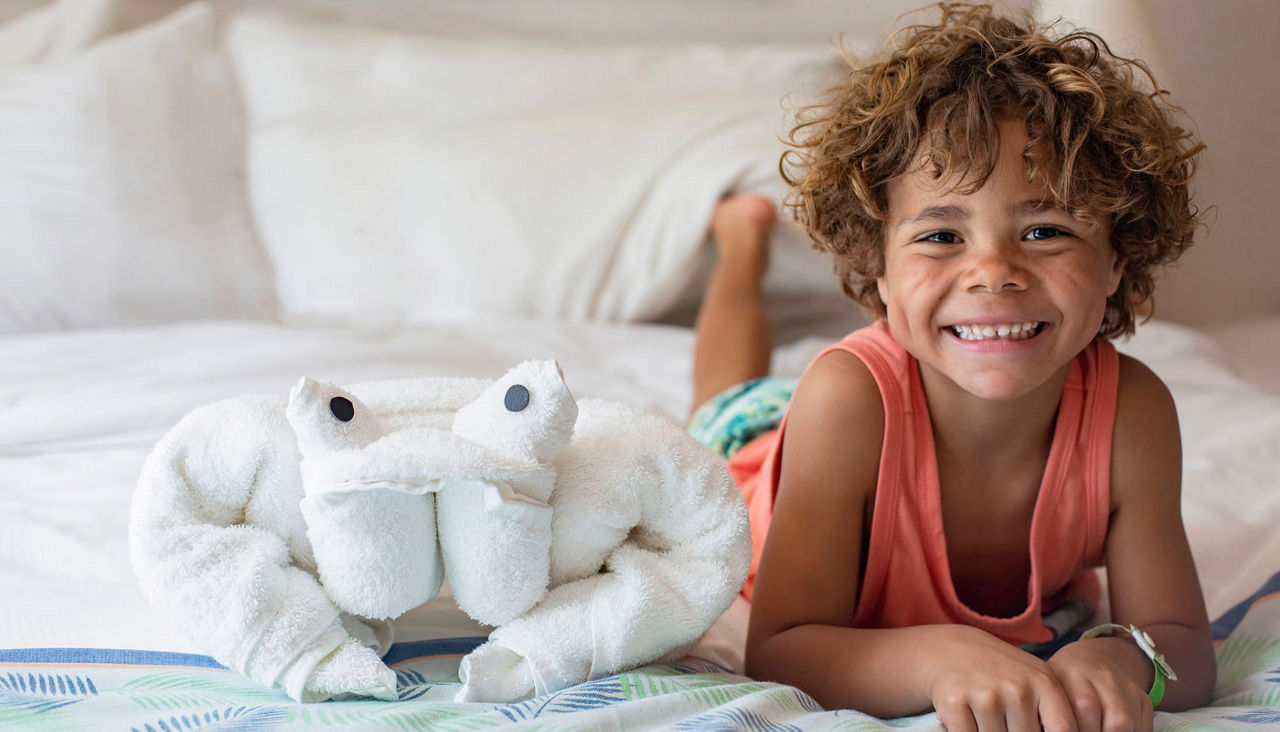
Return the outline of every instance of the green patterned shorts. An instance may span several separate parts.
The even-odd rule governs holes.
[[[688,432],[705,445],[715,450],[727,459],[754,439],[778,427],[784,415],[798,378],[770,376],[749,381],[732,387],[714,396],[696,410],[690,420]]]

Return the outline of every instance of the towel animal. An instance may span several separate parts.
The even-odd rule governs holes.
[[[504,701],[547,692],[661,658],[696,641],[735,597],[750,560],[745,508],[720,459],[672,424],[625,405],[590,399],[575,404],[554,362],[529,362],[492,383],[473,379],[423,379],[368,383],[344,390],[305,378],[286,399],[248,396],[195,410],[158,444],[142,472],[131,518],[131,553],[143,591],[223,663],[305,702],[349,694],[395,699],[394,676],[377,658],[390,643],[389,619],[436,594],[442,565],[460,608],[495,629],[489,640],[461,661],[459,701]]]

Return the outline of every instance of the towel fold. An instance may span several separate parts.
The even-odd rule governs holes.
[[[358,461],[361,450],[387,436],[383,422],[353,394],[332,385],[304,377],[292,390],[286,413],[301,453],[300,469],[305,496],[300,504],[320,580],[331,600],[344,611],[365,617],[394,618],[436,596],[445,574],[437,540],[434,495],[430,492],[366,486],[353,487],[333,480],[344,462]]]
[[[531,608],[547,591],[550,564],[551,510],[547,503],[556,481],[551,459],[569,442],[578,409],[555,362],[545,361],[518,364],[456,412],[450,429],[406,428],[390,435],[358,399],[338,387],[304,378],[292,393],[288,416],[302,448],[303,511],[322,584],[339,607],[364,616],[394,617],[434,596],[446,570],[459,607],[481,623],[498,626]],[[437,550],[436,492],[438,496],[439,545]]]
[[[268,686],[279,686],[299,701],[324,698],[307,685],[320,663],[330,660],[348,636],[340,613],[314,577],[314,557],[305,537],[305,525],[296,505],[302,496],[298,449],[285,418],[283,398],[247,397],[213,404],[192,412],[159,442],[144,465],[131,510],[129,551],[143,593],[174,620],[192,640],[222,663]],[[380,676],[361,678],[362,687],[342,690],[381,696],[394,695],[394,674],[383,665]],[[381,665],[376,652],[361,645],[342,653],[339,660]]]
[[[498,626],[513,620],[541,600],[549,587],[552,534],[552,497],[557,476],[552,460],[569,444],[579,410],[563,379],[563,375],[554,361],[534,361],[515,366],[474,401],[458,411],[453,424],[453,433],[489,448],[493,461],[472,466],[473,478],[452,478],[444,481],[437,508],[444,563],[458,606],[482,624]],[[528,466],[518,473],[498,470],[502,464]]]

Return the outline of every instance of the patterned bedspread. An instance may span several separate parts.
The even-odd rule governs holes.
[[[852,710],[823,710],[814,700],[794,687],[754,681],[694,657],[672,664],[651,665],[515,704],[454,704],[459,659],[484,639],[469,637],[396,644],[385,659],[398,674],[400,702],[350,700],[301,705],[224,668],[206,656],[126,650],[76,649],[0,649],[0,728],[74,730],[320,729],[470,730],[498,726],[545,730],[571,729],[592,730],[657,728],[711,730],[940,729],[934,715],[883,721]],[[1280,572],[1251,597],[1218,619],[1213,627],[1217,647],[1218,677],[1212,705],[1188,713],[1157,713],[1156,730],[1280,728],[1280,601]]]

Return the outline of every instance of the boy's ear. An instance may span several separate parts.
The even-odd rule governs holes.
[[[876,286],[878,294],[882,303],[887,306],[889,298],[888,293],[888,286],[885,276],[881,276],[876,279]]]
[[[1123,276],[1124,271],[1125,259],[1113,253],[1114,259],[1113,265],[1108,277],[1108,287],[1107,291],[1108,297],[1112,295],[1117,291]]]

